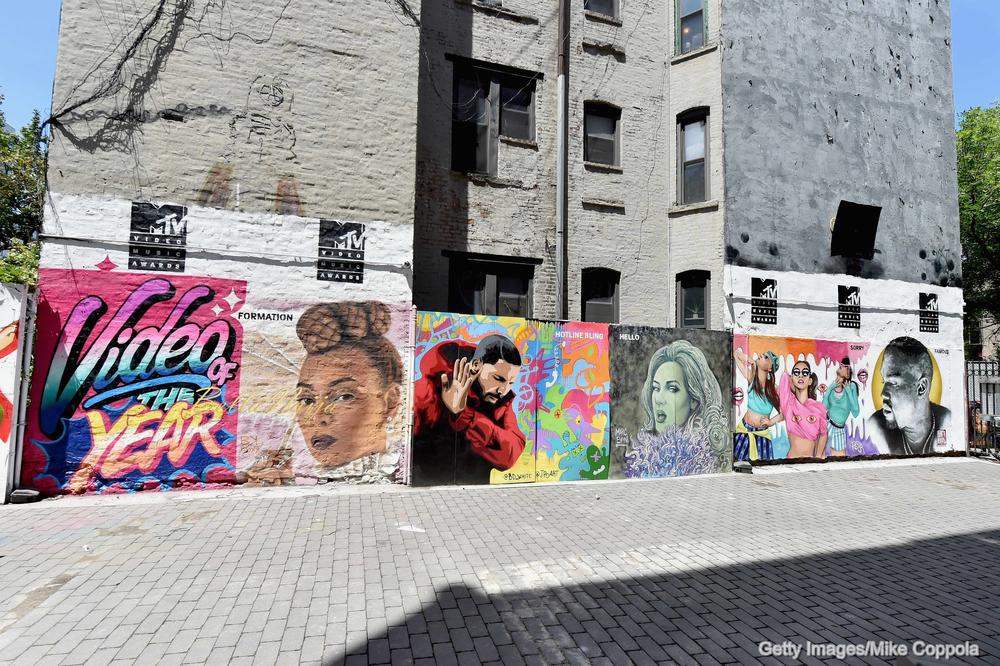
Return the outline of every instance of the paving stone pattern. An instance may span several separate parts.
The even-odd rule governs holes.
[[[1000,663],[1000,466],[980,461],[936,461],[930,464],[858,467],[815,466],[803,472],[511,488],[387,489],[283,489],[59,499],[33,505],[0,507],[0,660],[26,664],[190,663],[457,664],[546,664],[757,663],[759,641],[859,643],[868,640],[979,643],[982,663]]]

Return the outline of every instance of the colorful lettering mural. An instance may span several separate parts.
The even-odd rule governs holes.
[[[613,426],[612,475],[621,478],[653,478],[730,471],[732,467],[727,396],[731,394],[729,337],[727,333],[679,329],[671,330],[642,327],[613,326],[611,330],[612,422]]]
[[[414,365],[414,409],[412,455],[412,483],[419,485],[451,483],[477,484],[594,479],[607,479],[610,473],[608,439],[610,381],[607,326],[599,324],[538,322],[520,319],[424,312],[417,314]]]
[[[48,493],[97,491],[108,492],[235,481],[237,419],[236,404],[240,383],[242,327],[235,315],[246,297],[244,281],[114,272],[41,269],[39,303],[30,415],[23,458],[22,485]]]
[[[948,439],[952,411],[941,403],[945,375],[936,357],[922,342],[908,336],[899,337],[880,345],[868,342],[814,340],[736,335],[733,344],[736,373],[733,401],[737,424],[732,438],[735,460],[770,460],[885,455],[921,455],[961,448],[961,432],[952,433],[954,441]]]

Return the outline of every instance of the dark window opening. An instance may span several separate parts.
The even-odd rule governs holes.
[[[589,11],[613,18],[617,18],[617,0],[584,0],[584,8]]]
[[[528,317],[532,316],[532,301],[531,297],[534,265],[530,264],[456,257],[451,257],[449,271],[449,310],[462,314],[478,314],[499,316]]]
[[[847,201],[841,201],[834,221],[831,244],[831,256],[838,256],[871,260],[874,256],[874,245],[882,207],[855,203]]]
[[[620,145],[619,136],[621,109],[610,105],[596,102],[586,102],[584,106],[584,131],[585,135],[584,150],[584,158],[587,162],[618,166],[620,159]]]
[[[614,270],[602,268],[585,268],[582,273],[581,301],[582,309],[581,316],[583,322],[619,323],[619,295],[620,273]]]
[[[707,329],[709,322],[708,318],[710,273],[706,271],[695,270],[683,272],[677,275],[677,318],[679,326],[683,328]]]
[[[680,115],[678,119],[678,202],[682,204],[696,203],[706,201],[709,195],[708,178],[708,113],[704,109]]]
[[[680,51],[682,54],[702,47],[705,43],[705,16],[703,0],[680,0],[679,4],[680,12],[680,18],[678,26]]]
[[[535,78],[529,75],[521,75],[463,62],[455,64],[452,123],[452,169],[463,172],[497,175],[498,138],[502,136],[529,141],[534,141],[534,108]]]

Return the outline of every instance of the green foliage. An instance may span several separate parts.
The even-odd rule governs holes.
[[[21,283],[35,286],[37,282],[37,276],[40,254],[40,243],[36,241],[26,243],[19,239],[14,239],[4,257],[0,258],[0,282],[9,283]]]
[[[957,163],[963,260],[963,283],[967,308],[967,317],[971,320],[990,319],[1000,322],[1000,101],[989,108],[974,107],[961,115],[957,139]]]
[[[18,132],[8,131],[5,126],[5,116],[0,108],[0,280],[35,284],[39,249],[37,240],[42,226],[45,185],[47,139],[43,136],[39,114],[35,112],[30,123]],[[0,107],[4,99],[0,95]]]

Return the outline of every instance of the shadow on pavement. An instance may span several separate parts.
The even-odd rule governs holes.
[[[1000,530],[916,541],[887,548],[833,552],[825,555],[715,567],[650,577],[633,577],[623,570],[612,580],[486,595],[463,585],[438,590],[436,601],[381,634],[347,646],[347,656],[324,662],[328,665],[379,663],[408,664],[504,663],[637,664],[670,663],[690,664],[779,662],[774,658],[759,658],[759,642],[790,643],[804,646],[799,661],[784,656],[782,663],[897,663],[895,652],[882,658],[808,658],[805,644],[861,644],[871,641],[911,647],[918,641],[930,644],[978,643],[979,657],[952,657],[947,663],[1000,663]],[[910,656],[910,663],[934,663]]]

